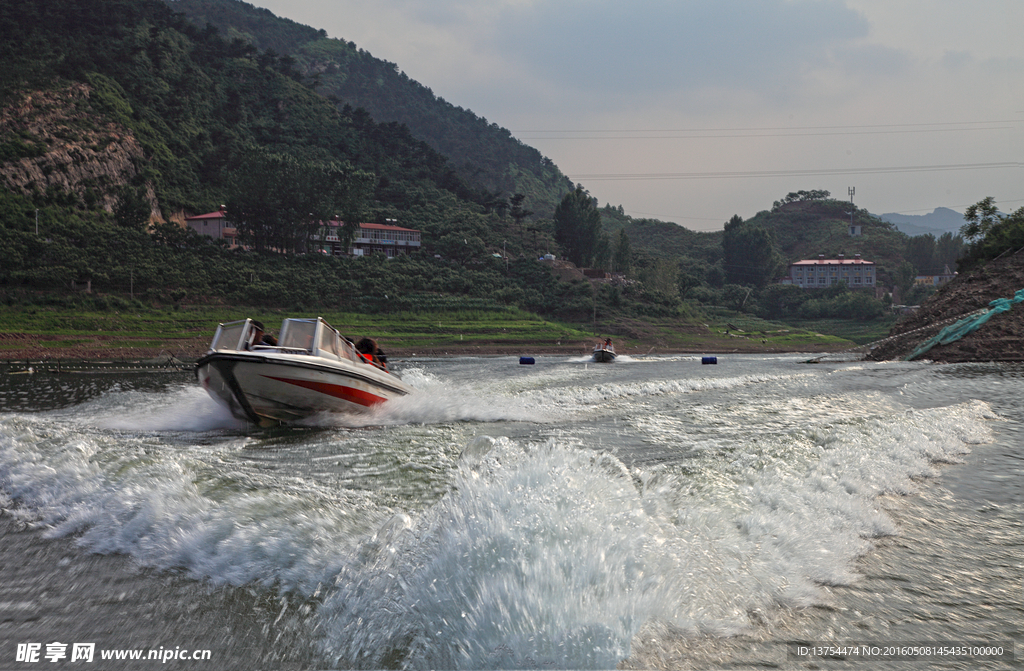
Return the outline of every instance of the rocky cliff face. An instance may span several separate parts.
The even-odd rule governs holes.
[[[118,188],[135,178],[145,158],[142,147],[129,129],[93,114],[89,106],[90,86],[77,83],[60,89],[34,92],[25,95],[19,102],[0,111],[0,141],[4,150],[0,157],[0,182],[8,189],[25,194],[55,190],[62,193],[74,193],[84,204],[101,206],[111,212],[117,203]],[[151,186],[147,191],[153,217],[160,216]]]
[[[1012,298],[1017,290],[1024,289],[1024,249],[1014,254],[1008,254],[987,264],[983,267],[959,276],[943,287],[925,303],[917,313],[898,323],[891,332],[892,338],[872,350],[867,358],[873,360],[894,360],[904,358],[946,326],[975,311],[987,308],[990,302],[999,298]],[[1007,312],[995,315],[977,330],[954,342],[933,348],[919,358],[948,363],[979,361],[1024,361],[1024,304],[1016,304]]]

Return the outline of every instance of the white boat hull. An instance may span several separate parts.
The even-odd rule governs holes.
[[[249,319],[218,324],[209,352],[196,363],[196,373],[199,383],[214,399],[229,409],[235,417],[262,425],[292,422],[323,412],[345,412],[362,411],[389,400],[413,392],[412,388],[388,371],[383,356],[373,341],[368,341],[376,351],[368,353],[359,353],[350,341],[319,317],[313,318],[291,318],[283,320],[279,342],[266,337],[261,323]]]
[[[318,358],[299,355],[251,352],[214,352],[197,361],[197,376],[202,387],[216,400],[229,409],[234,416],[259,424],[293,422],[321,412],[360,412],[391,399],[409,394],[413,390],[398,378],[371,365],[341,361],[325,361]]]

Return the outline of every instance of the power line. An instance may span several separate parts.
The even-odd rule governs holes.
[[[519,140],[635,140],[666,139],[724,139],[747,138],[783,138],[837,136],[907,134],[914,134],[944,132],[1003,130],[1010,129],[1010,126],[995,126],[984,128],[970,128],[952,129],[948,128],[924,130],[859,131],[833,132],[751,133],[691,135],[656,135],[600,136],[520,136]]]
[[[607,140],[638,139],[690,139],[784,137],[807,137],[839,135],[896,134],[969,131],[1008,130],[1019,124],[1019,120],[997,120],[993,121],[898,124],[774,127],[698,128],[666,129],[593,129],[527,130],[509,131],[517,135],[540,134],[535,137],[520,137],[525,140]],[[681,133],[699,135],[652,135],[659,134]],[[630,135],[609,135],[614,133]],[[651,135],[637,135],[643,133]]]
[[[887,166],[856,168],[794,169],[786,170],[658,173],[605,173],[577,174],[572,177],[577,181],[649,181],[672,180],[725,179],[777,177],[789,177],[843,175],[886,174],[918,172],[960,171],[969,170],[1020,169],[1024,164],[1020,162],[996,162],[992,163],[923,165],[909,166]]]
[[[526,133],[531,132],[556,132],[560,133],[579,132],[696,132],[747,131],[794,130],[813,130],[859,128],[888,128],[959,125],[978,125],[1002,123],[1008,123],[1015,124],[1020,123],[1020,119],[1005,119],[1001,120],[950,122],[916,123],[908,124],[873,124],[851,125],[799,126],[765,127],[722,127],[700,128],[664,129],[612,129],[608,130],[590,129],[577,130],[571,129],[558,130],[554,129],[515,130],[510,132]]]

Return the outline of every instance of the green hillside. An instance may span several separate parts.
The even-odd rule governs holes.
[[[408,127],[411,134],[445,156],[461,179],[491,193],[494,201],[519,193],[525,196],[524,207],[542,216],[549,216],[560,199],[573,185],[552,162],[535,149],[514,138],[508,130],[434,95],[431,89],[409,78],[397,64],[376,58],[352,42],[327,37],[323,31],[274,16],[270,11],[236,0],[167,0],[172,8],[185,14],[199,27],[214,26],[229,40],[244,40],[262,51],[272,51],[291,59],[296,70],[317,93],[335,101],[340,109],[346,105],[364,109],[379,123],[397,122]]]
[[[734,216],[719,233],[697,233],[668,222],[626,217],[621,206],[600,208],[584,189],[574,189],[554,166],[498,126],[437,98],[425,87],[355,46],[233,0],[51,0],[41,3],[0,2],[0,298],[10,304],[78,305],[92,299],[99,309],[128,309],[135,304],[225,304],[370,313],[523,310],[623,333],[645,319],[698,325],[710,316],[743,313],[760,319],[880,320],[887,306],[870,292],[847,289],[801,290],[776,284],[788,263],[803,258],[858,253],[877,264],[886,287],[901,283],[910,298],[914,273],[954,263],[961,250],[954,239],[910,238],[859,209],[852,216],[864,235],[849,237],[849,205],[818,191],[792,193],[746,222]],[[394,221],[423,232],[423,249],[403,259],[325,257],[314,253],[304,225],[334,216],[365,221]],[[180,227],[181,217],[238,202],[266,189],[269,225],[280,234],[261,254],[234,249]],[[589,281],[573,266],[537,263],[548,252],[618,274]],[[91,299],[71,292],[75,283],[92,287]]]
[[[154,208],[166,215],[180,209],[194,211],[212,209],[225,200],[231,170],[238,170],[246,159],[247,148],[254,145],[309,161],[334,161],[387,177],[387,186],[380,183],[368,208],[384,214],[418,199],[443,204],[446,193],[468,203],[481,203],[487,194],[471,189],[455,175],[444,158],[396,124],[378,124],[358,109],[342,112],[309,88],[287,60],[256,51],[240,41],[225,42],[213,30],[200,30],[160,2],[145,0],[56,0],[40,4],[2,1],[3,70],[0,74],[0,97],[5,107],[5,131],[11,133],[5,158],[26,158],[33,152],[50,155],[57,164],[62,152],[103,163],[111,144],[137,144],[140,151],[127,150],[132,161],[109,179],[149,188]],[[79,177],[68,162],[47,166],[42,177],[19,189],[26,194],[62,187],[85,199],[86,191],[117,187],[94,175]],[[49,175],[63,168],[69,175],[64,181]]]
[[[771,210],[759,212],[749,222],[764,227],[773,234],[780,250],[788,263],[804,259],[814,259],[822,255],[826,258],[834,259],[841,255],[851,258],[859,253],[863,259],[875,262],[887,284],[891,284],[891,274],[904,259],[908,236],[898,231],[895,226],[854,207],[850,203],[829,199],[792,202],[778,205]],[[850,235],[851,211],[853,224],[860,227],[860,235]]]
[[[535,259],[557,246],[551,220],[526,221],[513,207],[493,208],[493,195],[460,179],[444,156],[413,136],[404,124],[375,121],[365,109],[335,104],[319,94],[290,59],[197,26],[159,0],[53,0],[42,4],[0,0],[0,290],[7,303],[80,304],[82,297],[71,292],[72,284],[89,285],[99,308],[128,309],[137,301],[173,303],[218,302],[262,306],[347,309],[359,311],[524,309],[593,323],[606,316],[598,288],[583,280],[561,281]],[[302,253],[309,245],[277,243],[288,254],[244,253],[175,225],[175,216],[212,210],[263,184],[279,198],[281,212],[330,216],[338,212],[365,221],[395,220],[424,232],[422,252],[389,262],[376,257],[340,259]],[[635,285],[615,294],[614,313],[671,316],[688,313],[683,304]],[[325,203],[320,192],[308,194],[310,183],[327,185],[332,197]]]

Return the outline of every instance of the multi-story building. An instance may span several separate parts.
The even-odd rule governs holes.
[[[402,227],[392,224],[360,223],[348,250],[342,249],[338,232],[345,224],[337,220],[323,222],[318,233],[313,234],[313,247],[336,256],[361,256],[379,252],[383,253],[389,258],[421,248],[421,231]],[[224,207],[217,211],[185,218],[186,224],[198,233],[217,239],[224,239],[233,247],[239,245],[237,230],[228,220]]]
[[[803,260],[790,264],[788,276],[782,279],[782,284],[791,284],[804,288],[824,288],[844,281],[850,288],[874,288],[876,281],[875,267],[873,262],[863,260],[860,254],[855,254],[853,259],[846,259],[843,254],[834,259],[826,259],[820,254],[818,259]]]
[[[313,236],[325,252],[338,256],[348,255],[355,256],[363,256],[378,252],[385,254],[389,258],[408,253],[421,248],[421,231],[402,227],[393,224],[359,223],[348,250],[343,250],[338,233],[345,224],[336,220],[324,223],[320,235]]]

